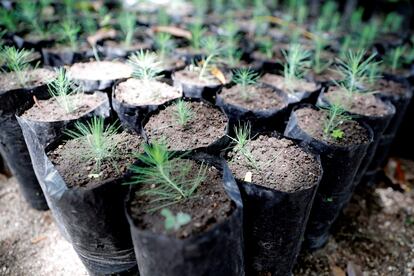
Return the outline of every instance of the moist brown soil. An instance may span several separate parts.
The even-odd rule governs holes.
[[[309,188],[317,184],[321,171],[320,166],[315,157],[300,148],[291,141],[283,138],[281,139],[260,135],[255,139],[248,142],[246,149],[251,152],[259,170],[255,169],[246,159],[242,154],[233,150],[228,154],[229,166],[236,178],[240,180],[245,180],[246,175],[249,171],[252,175],[251,182],[262,186],[285,192],[292,192]]]
[[[329,135],[324,135],[324,124],[327,118],[327,112],[320,110],[319,111],[312,108],[304,108],[294,111],[298,121],[298,126],[310,136],[318,140],[326,143],[331,145],[342,146],[346,146],[364,144],[369,142],[369,135],[366,129],[359,124],[358,122],[354,121],[346,121],[339,125],[338,128],[343,131],[343,138],[339,139],[335,139]]]
[[[115,97],[120,101],[134,106],[153,105],[160,105],[165,103],[168,101],[182,97],[182,91],[179,91],[178,89],[167,84],[159,81],[153,81],[147,82],[137,79],[132,78],[118,84],[115,90]]]
[[[220,94],[220,95],[226,103],[231,104],[252,110],[280,109],[286,106],[287,104],[283,97],[282,97],[276,93],[275,89],[269,86],[262,85],[258,85],[250,86],[246,88],[247,99],[242,96],[243,95],[241,91],[243,88],[238,84],[230,88],[224,88]]]
[[[58,103],[55,98],[51,98],[47,100],[38,100],[38,104],[36,104],[31,108],[26,111],[21,116],[32,121],[49,122],[69,120],[77,119],[87,114],[95,109],[107,100],[106,94],[100,93],[88,94],[80,93],[78,94],[69,96],[73,101],[76,105],[76,109],[74,112],[67,114],[64,110]]]
[[[267,73],[260,78],[260,82],[268,84],[273,86],[285,92],[289,93],[290,90],[288,88],[285,83],[284,78],[285,77],[273,74],[269,74]],[[318,85],[316,83],[305,81],[307,80],[298,80],[293,83],[293,91],[294,93],[299,92],[314,92],[318,89]]]
[[[355,93],[349,98],[346,91],[344,91],[335,87],[330,87],[327,93],[324,94],[327,99],[331,101],[332,100],[338,101],[342,103],[346,106],[346,110],[351,113],[359,115],[368,116],[382,117],[388,115],[390,112],[388,107],[383,101],[376,97],[372,94],[361,94]]]
[[[164,225],[165,217],[161,215],[161,209],[151,213],[144,211],[156,207],[149,202],[151,198],[136,195],[131,203],[130,210],[135,223],[141,229],[147,230],[152,232],[176,237],[182,239],[207,231],[219,223],[223,222],[233,213],[235,206],[231,199],[227,195],[223,186],[222,176],[217,169],[213,167],[208,167],[206,178],[200,185],[195,192],[195,197],[185,200],[167,207],[175,216],[179,211],[191,215],[191,222],[183,226],[178,231],[172,230],[166,231]],[[190,179],[196,177],[201,166],[194,161],[190,161],[193,167],[188,177]]]
[[[372,87],[373,91],[377,92],[380,94],[388,96],[395,95],[403,96],[407,94],[407,90],[410,89],[401,83],[395,81],[389,80],[381,79],[376,81],[374,86]]]
[[[6,91],[24,88],[30,88],[39,86],[43,85],[52,80],[57,75],[54,71],[47,69],[41,68],[28,71],[23,74],[29,75],[28,78],[29,81],[25,87],[22,87],[19,82],[16,73],[12,72],[0,74],[0,91]]]
[[[76,63],[69,67],[68,72],[69,76],[73,79],[78,80],[114,80],[123,79],[131,77],[133,69],[131,65],[117,61],[89,61],[91,62]]]
[[[165,138],[167,145],[170,150],[189,150],[208,146],[222,137],[226,134],[227,117],[217,109],[203,102],[187,102],[188,106],[192,111],[193,115],[190,121],[183,127],[178,124],[177,117],[177,107],[173,105],[168,106],[165,110],[161,110],[158,114],[152,115],[144,128],[150,140]]]
[[[203,79],[199,79],[199,72],[187,70],[188,69],[186,69],[175,72],[173,76],[173,80],[176,81],[183,83],[190,84],[196,86],[217,86],[221,85],[221,82],[216,78],[212,76],[210,77],[206,77]],[[226,84],[230,82],[231,78],[229,74],[224,73]]]
[[[113,136],[111,140],[114,144],[114,149],[115,153],[112,159],[103,161],[99,170],[96,166],[96,161],[84,158],[84,153],[88,151],[88,146],[84,143],[76,139],[67,141],[54,150],[48,153],[49,158],[65,181],[68,187],[92,187],[100,184],[104,181],[122,176],[135,159],[133,154],[141,151],[142,139],[138,136],[124,132]],[[94,177],[94,174],[99,174],[99,177]]]
[[[321,82],[338,81],[342,79],[342,77],[340,74],[333,70],[329,68],[327,68],[322,72],[318,74],[315,71],[311,70],[308,71],[307,76],[311,79],[317,82]]]

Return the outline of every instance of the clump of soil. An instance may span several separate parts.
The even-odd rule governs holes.
[[[240,180],[244,180],[248,172],[252,173],[251,182],[255,184],[281,191],[288,192],[292,192],[308,188],[317,184],[321,171],[319,163],[313,155],[304,151],[290,140],[260,135],[255,140],[250,140],[246,146],[247,151],[251,152],[256,165],[259,169],[254,168],[244,155],[237,151],[232,151],[228,154],[229,166],[236,178]]]
[[[165,138],[169,150],[188,150],[208,146],[226,134],[227,118],[221,111],[203,102],[187,102],[188,107],[192,110],[193,116],[183,128],[178,122],[177,117],[177,108],[175,105],[171,105],[162,110],[158,114],[152,115],[144,128],[150,140]]]
[[[284,81],[284,77],[282,76],[277,75],[273,74],[265,74],[260,80],[260,82],[268,84],[273,86],[283,91],[288,93],[291,91]],[[294,93],[299,92],[313,92],[317,91],[319,87],[316,83],[305,81],[307,80],[297,80],[292,83],[292,85],[291,89],[292,89]]]
[[[298,126],[310,136],[317,140],[325,142],[330,145],[343,146],[355,145],[364,144],[369,142],[369,134],[367,130],[356,121],[345,121],[337,127],[343,131],[343,137],[339,139],[335,139],[330,135],[325,135],[324,131],[324,125],[327,119],[327,112],[320,110],[316,110],[312,108],[302,108],[295,111],[295,113],[298,122]]]
[[[353,93],[351,97],[348,96],[348,92],[336,87],[330,87],[327,93],[324,94],[326,98],[330,101],[334,100],[345,104],[346,110],[352,113],[360,115],[369,116],[382,117],[390,114],[390,108],[380,99],[371,94]]]
[[[27,84],[24,87],[19,83],[16,72],[12,72],[4,73],[0,74],[0,91],[6,91],[24,88],[29,88],[45,85],[47,82],[51,81],[55,78],[56,74],[54,71],[48,69],[42,68],[31,70],[23,73],[28,80]]]
[[[214,77],[206,77],[202,79],[199,78],[199,72],[185,69],[186,70],[182,70],[175,72],[173,78],[174,82],[179,82],[188,84],[196,86],[217,86],[222,85],[222,84],[219,79],[218,79]],[[227,84],[231,79],[231,77],[226,74],[224,74],[226,82]]]
[[[241,90],[245,89],[239,85],[236,85],[230,88],[224,88],[220,94],[220,96],[226,103],[231,104],[252,110],[282,109],[283,107],[288,106],[284,98],[276,92],[274,88],[265,85],[261,85],[253,86],[246,88],[246,93],[249,97],[244,98]]]
[[[111,137],[111,143],[113,143],[115,153],[113,158],[102,161],[101,167],[97,168],[96,160],[84,158],[84,153],[88,151],[88,146],[77,139],[73,139],[66,142],[59,146],[54,150],[48,153],[49,158],[65,181],[68,187],[83,187],[85,186],[92,187],[99,184],[108,179],[114,179],[121,176],[135,160],[134,153],[141,152],[142,139],[138,136],[126,132],[122,132]],[[95,177],[94,174],[99,174],[99,177]]]
[[[136,106],[147,105],[159,105],[164,103],[170,100],[176,99],[182,97],[182,92],[175,88],[165,83],[157,81],[151,81],[147,82],[142,80],[131,78],[124,82],[119,83],[115,90],[115,97],[120,101],[132,105]]]
[[[409,90],[409,88],[407,87],[402,83],[390,80],[382,79],[378,79],[372,87],[373,91],[377,92],[377,91],[381,94],[390,96],[395,95],[403,96],[407,94]]]
[[[174,230],[166,231],[164,225],[165,217],[161,215],[161,209],[154,212],[146,212],[149,208],[153,208],[155,205],[150,203],[151,198],[136,195],[132,200],[130,208],[132,216],[136,225],[138,225],[141,229],[182,239],[207,231],[215,225],[224,221],[232,214],[235,208],[235,204],[228,196],[223,186],[223,181],[220,172],[214,167],[209,167],[207,170],[206,178],[197,189],[194,197],[166,207],[175,215],[179,212],[185,213],[191,215],[191,221],[176,231]],[[188,175],[188,179],[196,177],[201,165],[192,160],[190,163],[193,168]],[[183,162],[183,160],[176,160],[179,162]]]
[[[73,64],[68,70],[68,73],[71,78],[77,80],[115,80],[127,78],[131,77],[133,70],[132,66],[128,64],[117,61],[90,61],[92,62],[77,63]]]
[[[107,100],[107,96],[103,93],[99,93],[95,92],[94,94],[87,94],[81,93],[68,96],[71,101],[75,104],[75,111],[71,113],[66,113],[64,109],[60,106],[55,98],[51,98],[47,100],[38,100],[38,104],[36,104],[31,108],[26,111],[22,114],[22,117],[33,121],[46,122],[62,121],[67,120],[72,120],[77,119],[91,112],[102,104]]]

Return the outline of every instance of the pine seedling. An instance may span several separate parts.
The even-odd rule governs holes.
[[[152,206],[146,211],[153,212],[187,199],[193,198],[196,194],[197,189],[206,178],[207,174],[207,166],[201,165],[195,176],[190,177],[194,172],[194,167],[192,161],[179,158],[174,158],[173,153],[168,151],[165,142],[155,141],[150,145],[144,145],[144,153],[137,156],[142,165],[134,165],[130,168],[133,173],[130,184],[138,184],[142,186],[136,195],[141,196],[148,197]]]
[[[361,7],[356,10],[352,12],[350,19],[350,26],[351,32],[353,32],[354,33],[359,31],[362,24],[362,18],[364,13],[364,9]]]
[[[264,39],[259,39],[259,51],[267,57],[265,58],[272,59],[274,55],[274,43],[271,39],[267,38],[262,38]]]
[[[198,20],[203,21],[207,13],[208,7],[208,1],[202,0],[192,0],[194,8],[195,8],[195,18]]]
[[[60,68],[56,70],[57,76],[56,78],[47,84],[49,93],[56,101],[61,108],[68,114],[74,112],[77,108],[77,99],[72,97],[75,96],[80,92],[80,87],[75,84],[75,82],[70,79],[67,75],[64,68]]]
[[[76,50],[77,48],[77,44],[78,34],[80,33],[81,29],[75,22],[69,19],[67,19],[60,24],[59,29],[60,38],[59,41],[64,44],[70,46],[71,50]]]
[[[17,32],[18,28],[18,18],[13,10],[1,9],[0,10],[0,25],[4,27],[5,29],[11,33],[13,33]]]
[[[368,48],[373,45],[378,34],[379,26],[378,27],[378,22],[374,20],[368,24],[364,25],[361,33],[356,43],[358,49],[364,49]]]
[[[284,51],[282,52],[284,56],[285,60],[284,69],[284,81],[286,86],[290,92],[294,92],[294,82],[303,78],[304,75],[310,66],[311,62],[310,58],[311,56],[311,52],[302,48],[300,44],[291,44],[289,48],[288,52]]]
[[[212,3],[212,9],[213,9],[215,14],[221,14],[225,11],[225,7],[224,0],[213,0]]]
[[[27,72],[31,67],[30,63],[33,52],[31,49],[31,51],[23,49],[17,49],[14,47],[5,46],[5,47],[1,49],[1,55],[4,60],[3,61],[7,70],[16,73],[17,80],[22,87],[25,87],[30,80],[30,76]]]
[[[94,15],[89,9],[89,7],[83,7],[81,14],[80,21],[81,25],[81,29],[84,34],[92,34],[96,33],[98,29],[98,25],[97,21],[94,17]]]
[[[154,40],[156,50],[157,48],[157,53],[161,60],[165,60],[167,57],[169,52],[171,52],[174,48],[175,47],[174,42],[170,34],[160,32],[156,34]]]
[[[249,100],[250,98],[250,92],[249,90],[251,86],[256,84],[259,77],[259,74],[249,68],[241,68],[243,69],[238,69],[234,71],[233,78],[233,82],[237,84],[241,87],[241,94],[243,99],[245,100]]]
[[[156,53],[148,51],[140,50],[134,54],[129,57],[128,61],[133,67],[133,77],[147,82],[158,79],[158,78],[162,77],[161,72],[163,71],[162,64],[158,57]]]
[[[328,44],[326,40],[319,36],[318,36],[314,38],[314,45],[313,66],[315,73],[320,74],[326,70],[331,64],[331,62],[324,62],[322,58],[322,55],[323,51]]]
[[[402,26],[403,21],[403,17],[397,13],[396,12],[392,12],[388,14],[387,15],[382,25],[382,29],[381,27],[383,33],[396,33],[400,31]]]
[[[324,139],[332,138],[335,140],[339,140],[343,138],[345,133],[341,130],[340,125],[347,121],[353,120],[350,114],[349,116],[343,106],[337,100],[332,103],[327,107],[320,107],[326,114],[326,118],[324,122],[324,127],[323,131],[324,135]]]
[[[102,162],[113,159],[116,155],[116,145],[113,138],[118,132],[121,126],[116,126],[116,124],[112,124],[105,127],[104,122],[104,118],[95,116],[85,124],[85,123],[77,121],[74,126],[74,130],[66,130],[65,132],[70,138],[78,140],[85,147],[85,151],[80,154],[87,160],[95,161],[97,173],[101,170]]]
[[[215,68],[216,57],[217,57],[220,51],[219,43],[215,37],[213,36],[208,36],[202,40],[203,49],[207,54],[208,55],[199,62],[199,77],[198,75],[199,80],[205,80],[209,78],[210,76],[211,71]]]
[[[380,62],[374,62],[369,65],[368,74],[368,79],[367,83],[372,86],[380,79],[382,78],[382,75],[380,69]]]
[[[46,34],[46,30],[44,25],[41,21],[40,10],[40,6],[35,2],[37,1],[21,1],[19,4],[18,8],[19,12],[20,13],[22,18],[28,25],[32,27],[35,33],[43,38]]]
[[[395,73],[397,70],[398,69],[402,67],[403,61],[403,57],[406,51],[406,47],[404,46],[400,46],[388,51],[384,58],[384,60],[385,64],[389,65],[391,68],[392,73]]]
[[[124,44],[127,46],[131,46],[133,39],[134,33],[136,26],[136,18],[134,13],[125,11],[121,13],[118,19],[119,26],[122,33],[124,37]]]
[[[251,128],[250,124],[244,124],[244,125],[237,127],[234,128],[235,136],[235,138],[229,136],[229,137],[235,144],[233,150],[243,156],[248,166],[257,171],[260,172],[260,170],[259,166],[252,153],[247,147],[248,142],[251,140]]]
[[[168,26],[170,24],[170,20],[169,16],[164,8],[160,8],[158,11],[157,16],[157,21],[159,26]]]
[[[348,53],[352,47],[353,43],[354,43],[353,40],[352,36],[348,34],[343,38],[339,52],[339,56],[341,59],[345,59]]]
[[[197,51],[200,51],[201,49],[201,43],[202,39],[206,32],[206,30],[201,23],[195,23],[190,26],[190,30],[191,34],[190,44],[193,49]]]
[[[182,212],[178,212],[175,216],[169,209],[165,208],[161,210],[161,216],[162,214],[165,218],[164,226],[167,231],[172,230],[178,231],[182,226],[183,226],[187,224],[191,221],[191,216],[188,214]]]
[[[370,66],[375,62],[374,59],[377,54],[373,54],[367,58],[365,58],[366,52],[363,50],[357,51],[355,52],[350,50],[346,56],[344,60],[338,60],[337,72],[343,77],[343,82],[342,86],[350,95],[357,92],[360,92],[360,90],[369,79]]]
[[[191,121],[194,116],[194,114],[192,110],[189,106],[188,103],[181,99],[177,101],[175,105],[175,110],[174,114],[179,125],[184,128]]]

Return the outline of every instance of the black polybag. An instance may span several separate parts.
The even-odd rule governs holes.
[[[308,147],[313,151],[320,155],[322,166],[324,173],[317,191],[305,233],[305,246],[311,249],[317,249],[325,245],[328,239],[331,226],[338,216],[343,208],[347,205],[352,195],[354,188],[354,178],[369,146],[373,140],[373,132],[367,125],[363,125],[369,134],[368,143],[341,147],[333,145],[329,145],[312,137],[299,127],[296,115],[293,110],[287,126],[284,135],[298,141],[302,145]]]
[[[358,122],[368,125],[373,132],[373,140],[367,149],[354,180],[354,185],[356,186],[361,183],[361,181],[374,157],[380,140],[385,130],[388,126],[396,111],[394,106],[388,101],[384,101],[385,105],[386,105],[388,110],[388,114],[381,116],[365,116],[357,114],[352,114]],[[325,106],[329,105],[329,101],[323,93],[318,99],[318,105]]]
[[[243,206],[239,190],[231,173],[226,163],[223,159],[203,154],[198,154],[197,156],[189,157],[195,160],[204,162],[206,164],[213,165],[223,172],[223,184],[227,194],[236,205],[235,210],[226,221],[216,225],[206,232],[184,239],[178,239],[158,234],[145,230],[141,230],[134,222],[130,214],[129,203],[134,196],[135,188],[131,187],[127,204],[126,211],[130,227],[139,269],[141,276],[193,276],[197,275],[210,276],[240,276],[245,275],[244,270],[243,243],[243,233],[242,229],[243,221]]]
[[[280,132],[283,131],[285,124],[285,117],[289,114],[288,103],[288,96],[281,91],[268,85],[264,84],[258,84],[261,86],[268,86],[273,88],[275,93],[276,93],[283,99],[284,107],[280,109],[275,108],[263,110],[250,110],[240,106],[228,103],[218,94],[216,98],[216,105],[223,109],[225,113],[229,119],[230,129],[233,130],[233,128],[238,126],[242,123],[250,123],[251,127],[253,131],[270,131],[275,130]]]
[[[60,67],[66,65],[71,65],[75,63],[85,61],[89,59],[94,57],[94,54],[92,48],[91,49],[75,51],[68,49],[63,49],[60,51],[52,49],[46,48],[42,48],[41,51],[43,62],[44,65],[56,67]]]
[[[30,127],[31,131],[35,133],[40,144],[45,147],[59,139],[64,135],[64,130],[71,127],[76,121],[83,121],[94,116],[97,116],[107,118],[110,116],[110,111],[109,100],[106,94],[102,92],[96,91],[93,93],[100,95],[104,101],[98,106],[94,109],[77,119],[70,120],[52,121],[49,122],[45,121],[37,121],[31,120],[27,118],[16,115],[18,121],[21,126]]]
[[[319,164],[321,174],[318,181],[311,187],[301,190],[290,192],[285,192],[237,179],[237,182],[241,192],[244,208],[244,227],[246,270],[251,275],[257,275],[257,273],[269,273],[274,276],[279,275],[291,275],[295,262],[301,246],[306,225],[318,185],[322,176],[322,169]],[[320,164],[319,156],[315,156],[315,160]]]
[[[395,114],[388,125],[388,126],[384,131],[379,141],[376,152],[368,168],[362,181],[362,183],[370,183],[374,181],[377,174],[386,164],[392,144],[395,138],[403,120],[411,100],[413,93],[412,88],[406,79],[399,79],[393,76],[386,76],[387,78],[401,83],[407,88],[404,94],[401,95],[396,93],[380,93],[379,96],[382,100],[391,102],[394,106],[396,110]]]
[[[124,201],[128,191],[127,187],[121,185],[124,181],[124,176],[114,179],[109,179],[91,187],[78,187],[68,188],[62,177],[48,158],[45,152],[51,150],[62,142],[58,140],[45,149],[40,143],[36,133],[26,121],[20,120],[21,124],[33,163],[34,170],[41,186],[58,227],[65,238],[70,242],[83,263],[91,275],[109,275],[116,274],[137,275],[137,267],[128,225],[124,212]]]
[[[18,182],[20,190],[24,197],[31,207],[40,210],[47,210],[48,208],[46,201],[33,169],[28,150],[20,127],[15,117],[15,113],[33,104],[33,96],[40,98],[45,97],[47,90],[46,85],[28,89],[19,89],[0,92],[0,153],[6,161],[12,173],[16,178]]]
[[[219,84],[209,85],[197,85],[190,83],[184,82],[174,77],[174,73],[172,76],[173,84],[173,86],[183,91],[184,96],[188,98],[199,99],[207,100],[208,101],[214,103],[214,100],[218,92],[223,85]]]

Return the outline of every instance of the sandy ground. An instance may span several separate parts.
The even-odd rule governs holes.
[[[403,168],[405,172],[403,182],[394,179],[394,184],[387,184],[381,183],[374,189],[361,189],[354,196],[351,203],[334,227],[334,233],[326,247],[314,253],[302,253],[294,272],[295,276],[309,275],[358,276],[384,275],[397,276],[414,276],[414,162],[405,162]],[[40,212],[30,209],[19,194],[17,184],[13,178],[7,179],[0,175],[0,275],[25,276],[81,276],[87,274],[82,264],[69,243],[65,241],[54,224],[50,212]]]

